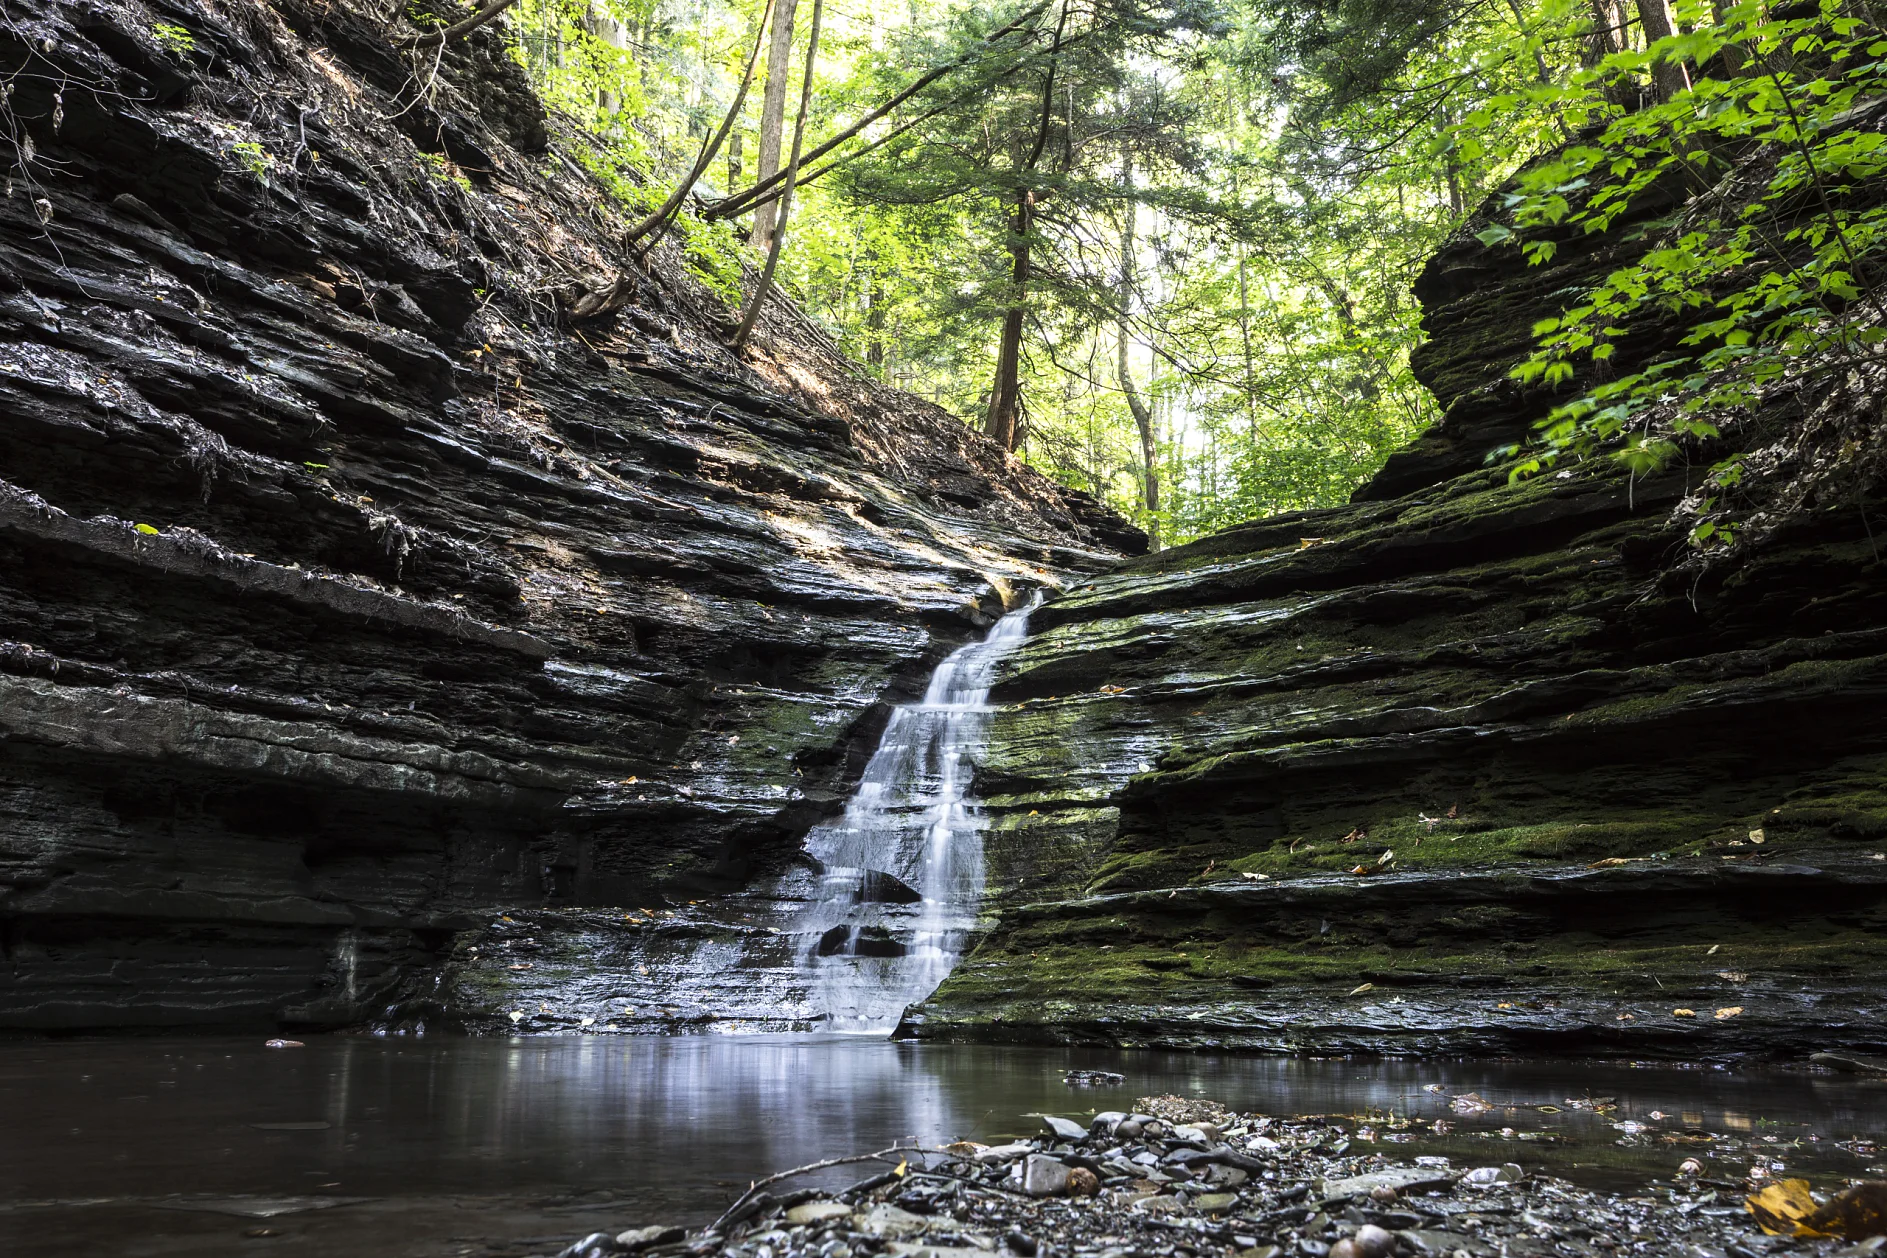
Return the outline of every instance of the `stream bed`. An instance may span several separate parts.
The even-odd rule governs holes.
[[[1276,1115],[1334,1115],[1357,1151],[1375,1147],[1396,1159],[1431,1153],[1468,1165],[1514,1161],[1596,1188],[1630,1190],[1694,1155],[1711,1175],[1739,1181],[1752,1164],[1829,1183],[1884,1170],[1875,1142],[1887,1137],[1887,1082],[1789,1070],[1725,1070],[1586,1062],[1346,1061],[1078,1049],[893,1043],[879,1038],[786,1036],[439,1038],[332,1036],[283,1050],[229,1037],[0,1042],[0,1253],[41,1255],[366,1254],[403,1256],[549,1254],[577,1235],[653,1222],[704,1223],[754,1178],[794,1165],[914,1139],[924,1143],[1038,1134],[1041,1112],[1078,1118],[1155,1093],[1207,1098]],[[1119,1071],[1118,1086],[1069,1086],[1069,1069]],[[846,1167],[823,1182],[848,1184],[862,1173]]]

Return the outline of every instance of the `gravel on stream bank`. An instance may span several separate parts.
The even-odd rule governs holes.
[[[936,1149],[899,1149],[855,1158],[885,1167],[848,1189],[789,1189],[762,1180],[705,1230],[653,1226],[587,1236],[562,1250],[558,1258],[1068,1258],[1563,1258],[1611,1258],[1648,1253],[1683,1258],[1866,1258],[1887,1253],[1884,1240],[1812,1241],[1763,1234],[1743,1205],[1749,1184],[1709,1178],[1695,1159],[1673,1166],[1673,1175],[1629,1196],[1595,1192],[1512,1163],[1464,1166],[1434,1155],[1399,1161],[1377,1152],[1361,1153],[1328,1121],[1234,1113],[1210,1101],[1158,1096],[1139,1100],[1133,1112],[1101,1112],[1087,1124],[1046,1116],[1042,1138],[993,1146],[964,1141]]]

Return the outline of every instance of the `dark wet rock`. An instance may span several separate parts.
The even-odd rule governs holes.
[[[1014,1174],[1018,1187],[1029,1196],[1042,1197],[1062,1195],[1069,1189],[1070,1168],[1061,1161],[1043,1154],[1029,1154],[1021,1163]]]
[[[1089,1129],[1071,1120],[1054,1116],[1044,1116],[1042,1122],[1052,1132],[1056,1139],[1078,1143],[1086,1141],[1089,1134]]]
[[[941,410],[862,380],[784,305],[768,312],[746,361],[719,347],[720,306],[667,244],[619,317],[566,327],[563,290],[611,284],[623,210],[581,169],[493,31],[447,45],[427,101],[411,104],[412,71],[387,44],[394,10],[378,0],[231,6],[180,0],[163,9],[202,53],[186,57],[152,39],[149,10],[120,0],[20,0],[0,37],[13,117],[32,137],[47,223],[23,195],[0,207],[0,770],[1,1027],[55,1029],[196,1024],[495,1026],[556,1030],[555,1006],[506,984],[432,983],[447,960],[529,976],[507,929],[467,942],[506,912],[658,909],[729,890],[785,865],[805,829],[840,805],[892,702],[908,696],[936,661],[1045,579],[1097,569],[1135,539],[1119,520],[1028,471]]]

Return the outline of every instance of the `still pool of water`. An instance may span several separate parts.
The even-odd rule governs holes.
[[[709,1219],[751,1179],[793,1165],[893,1144],[1034,1134],[1042,1112],[1079,1116],[1158,1092],[1200,1096],[1267,1113],[1345,1115],[1350,1132],[1370,1128],[1387,1154],[1444,1153],[1462,1164],[1516,1161],[1604,1187],[1627,1188],[1710,1149],[1694,1132],[1728,1133],[1738,1144],[1706,1173],[1740,1178],[1755,1151],[1795,1172],[1832,1176],[1864,1173],[1880,1160],[1865,1141],[1887,1135],[1887,1083],[1825,1075],[1566,1062],[1345,1061],[1072,1049],[900,1044],[852,1037],[592,1037],[416,1040],[323,1036],[298,1049],[266,1049],[257,1038],[0,1041],[0,1253],[28,1255],[541,1255],[587,1230]],[[1116,1070],[1127,1077],[1120,1087],[1070,1088],[1062,1077],[1071,1068]],[[1472,1090],[1494,1106],[1484,1114],[1454,1114],[1448,1098]],[[1612,1097],[1617,1109],[1598,1114],[1567,1102]],[[848,1167],[827,1182],[848,1183],[866,1173]],[[1456,1124],[1437,1137],[1435,1119]]]

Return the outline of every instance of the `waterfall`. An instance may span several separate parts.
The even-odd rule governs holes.
[[[927,996],[947,977],[976,921],[985,882],[982,831],[970,784],[990,709],[986,703],[996,665],[1022,642],[1039,596],[995,623],[984,640],[960,648],[937,666],[921,702],[896,708],[842,818],[809,832],[806,850],[825,866],[815,895],[806,903],[791,933],[805,944],[800,960],[812,1010],[824,1014],[830,1030],[860,1033],[889,1033],[907,1006]]]

